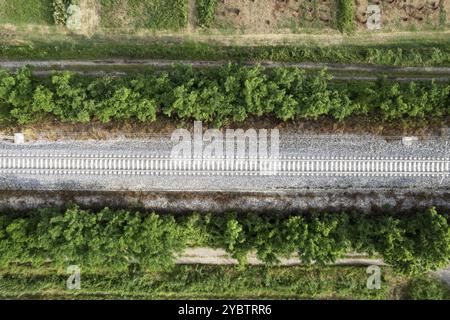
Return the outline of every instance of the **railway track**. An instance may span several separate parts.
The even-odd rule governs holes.
[[[170,156],[152,155],[82,154],[33,154],[3,153],[0,157],[0,174],[21,175],[76,175],[80,176],[113,175],[133,176],[138,175],[153,175],[168,176],[172,175],[215,176],[262,176],[266,175],[287,176],[374,176],[397,177],[438,177],[445,178],[450,175],[450,158],[386,157],[307,157],[282,156],[277,159],[254,159],[250,158],[240,159],[197,159],[171,158]]]

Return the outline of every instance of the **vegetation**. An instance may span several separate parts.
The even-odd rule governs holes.
[[[72,206],[62,214],[55,210],[39,210],[27,216],[0,215],[0,268],[7,268],[15,265],[30,264],[36,268],[49,265],[63,268],[71,264],[81,265],[85,270],[98,270],[107,266],[111,271],[164,270],[173,267],[174,256],[188,247],[203,246],[226,249],[245,266],[247,253],[255,251],[259,259],[268,264],[278,263],[279,259],[297,253],[301,262],[321,264],[332,263],[349,252],[366,253],[379,255],[398,272],[409,275],[420,274],[448,265],[450,254],[450,229],[446,217],[437,213],[435,209],[407,216],[369,216],[361,214],[318,214],[282,216],[278,215],[199,215],[195,214],[181,217],[163,216],[105,209],[95,214]]]
[[[381,114],[385,119],[392,120],[408,118],[439,118],[449,115],[450,85],[431,82],[402,84],[394,83],[381,79],[377,82],[333,83],[329,74],[324,70],[310,77],[306,76],[304,71],[296,68],[277,68],[265,71],[261,67],[248,68],[235,65],[229,65],[213,70],[196,70],[187,66],[178,66],[165,72],[150,72],[123,78],[102,77],[98,78],[80,78],[69,72],[54,74],[50,80],[34,77],[29,68],[22,68],[16,75],[0,70],[0,107],[5,117],[23,124],[39,121],[44,117],[51,116],[63,122],[79,122],[84,123],[97,119],[104,123],[114,120],[136,119],[142,122],[155,121],[159,113],[180,120],[197,120],[212,123],[219,127],[230,121],[242,122],[250,116],[272,115],[284,121],[292,119],[315,119],[321,116],[328,116],[340,120],[352,115]]]
[[[406,298],[412,300],[450,300],[450,291],[449,287],[445,283],[438,281],[431,276],[427,275],[423,275],[415,278],[410,281],[407,287]]]
[[[445,8],[445,0],[440,0],[440,9],[439,24],[441,27],[445,27],[447,24],[447,12]]]
[[[54,24],[52,0],[1,0],[0,23],[10,23],[18,25],[27,24],[37,24],[50,25]]]
[[[227,266],[179,265],[168,271],[117,273],[104,270],[93,273],[81,269],[81,290],[66,290],[67,275],[64,269],[17,267],[13,270],[0,270],[0,298],[19,298],[28,299],[32,298],[109,299],[411,299],[449,299],[448,291],[437,279],[427,278],[427,286],[418,291],[417,286],[423,277],[409,279],[394,274],[390,268],[384,266],[381,271],[382,279],[380,290],[368,290],[366,286],[367,278],[366,267],[323,266],[319,267],[309,266],[278,267],[256,266],[241,268]],[[431,289],[434,295],[429,295]]]
[[[146,28],[160,30],[177,30],[186,27],[188,22],[188,0],[100,0],[101,8],[101,22],[103,26],[110,28]]]
[[[353,33],[356,29],[356,11],[355,0],[337,0],[337,6],[338,4],[337,13],[337,25],[339,30],[344,33],[349,34]]]
[[[215,16],[215,11],[217,4],[217,0],[196,0],[197,14],[197,22],[200,27],[204,27],[207,28],[211,27],[214,22]]]
[[[68,8],[72,5],[77,5],[79,4],[79,0],[53,0],[53,13],[54,23],[58,25],[66,26],[67,19],[69,18]]]
[[[68,41],[54,40],[50,42],[43,41],[35,41],[25,44],[6,44],[0,45],[0,58],[5,59],[94,59],[127,57],[132,58],[186,59],[203,60],[256,61],[303,62],[352,63],[363,63],[376,65],[397,66],[450,66],[450,42],[445,40],[435,41],[415,39],[411,41],[405,40],[398,42],[386,44],[339,45],[321,46],[300,45],[246,46],[223,45],[194,42],[166,43],[130,41],[114,41],[94,38],[90,40],[76,40]]]

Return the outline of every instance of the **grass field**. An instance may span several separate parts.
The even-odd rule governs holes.
[[[101,8],[101,26],[109,28],[134,28],[167,29],[176,30],[186,27],[188,18],[188,9],[187,0],[100,0]]]
[[[9,23],[18,25],[27,24],[35,24],[50,25],[54,24],[53,13],[52,0],[0,0],[0,24],[5,23]]]
[[[25,267],[20,267],[13,270],[0,270],[0,298],[77,299],[223,299],[231,298],[238,299],[437,299],[450,299],[448,289],[438,280],[425,276],[410,279],[394,275],[389,268],[382,268],[381,273],[381,290],[367,290],[367,278],[366,267],[346,267],[340,266],[320,267],[251,267],[240,269],[230,266],[180,265],[168,272],[126,273],[111,273],[107,271],[96,273],[84,273],[81,269],[81,290],[66,290],[67,275],[64,270],[44,269],[32,269]]]

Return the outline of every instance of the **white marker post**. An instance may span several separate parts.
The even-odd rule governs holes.
[[[25,139],[23,134],[21,133],[15,133],[14,136],[14,144],[23,144],[25,143]]]
[[[381,28],[381,10],[379,6],[377,5],[368,5],[367,10],[367,17],[368,15],[367,24],[367,28],[370,30],[380,30]]]

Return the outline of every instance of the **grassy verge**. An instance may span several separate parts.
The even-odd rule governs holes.
[[[30,24],[54,25],[52,0],[2,0],[0,3],[0,24],[5,23],[10,23],[18,25]]]
[[[417,40],[382,44],[348,44],[325,46],[303,45],[270,45],[248,46],[211,44],[189,41],[173,42],[136,40],[132,41],[126,40],[120,41],[94,38],[90,40],[80,39],[73,41],[56,40],[49,42],[42,40],[31,41],[26,44],[4,44],[0,46],[0,59],[96,59],[119,58],[189,59],[198,60],[257,61],[302,62],[359,63],[379,65],[408,66],[450,66],[450,42],[444,40],[438,41]]]
[[[292,267],[258,267],[238,268],[230,266],[179,265],[170,271],[135,273],[114,273],[109,272],[85,273],[81,269],[81,290],[66,290],[67,275],[64,270],[48,269],[33,269],[22,267],[11,270],[0,270],[0,298],[75,299],[450,299],[449,291],[439,280],[425,276],[410,278],[396,275],[387,267],[381,269],[381,288],[377,290],[367,290],[367,278],[366,267],[353,266],[313,267],[298,266]]]

